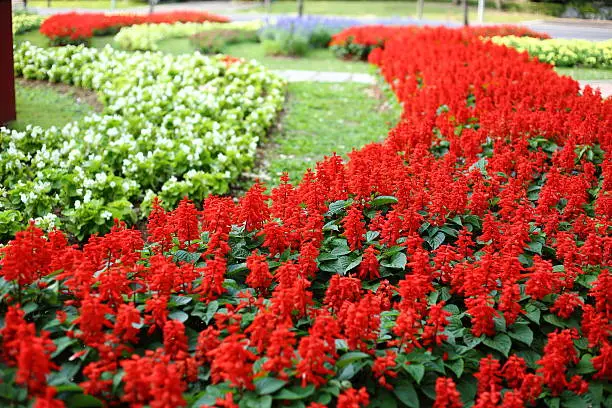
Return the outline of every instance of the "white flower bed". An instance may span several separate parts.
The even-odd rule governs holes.
[[[191,36],[200,32],[219,29],[235,30],[256,31],[261,27],[260,21],[251,21],[249,22],[217,23],[206,22],[204,23],[185,23],[163,24],[148,24],[136,25],[122,28],[114,37],[114,42],[123,49],[128,50],[157,50],[159,42],[165,39],[187,37]]]
[[[155,53],[125,53],[108,47],[102,50],[73,46],[45,49],[26,43],[15,49],[15,74],[30,79],[61,82],[97,91],[105,107],[104,113],[87,116],[83,121],[70,123],[61,129],[33,127],[21,132],[0,128],[0,236],[9,234],[29,219],[39,217],[48,220],[51,213],[60,217],[54,222],[81,236],[108,229],[114,217],[135,219],[137,209],[143,210],[156,193],[170,206],[186,195],[198,200],[211,193],[224,193],[241,172],[252,165],[258,141],[272,125],[284,99],[284,82],[255,62],[229,63],[223,56],[207,57],[198,53],[178,56]]]

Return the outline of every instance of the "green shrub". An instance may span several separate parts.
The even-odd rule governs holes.
[[[236,30],[226,30],[220,29],[218,30],[206,31],[198,33],[190,37],[190,40],[196,49],[205,54],[209,54],[222,53],[226,45],[247,42],[258,42],[258,37],[256,31]]]
[[[274,35],[268,35],[263,38],[262,45],[266,55],[275,55],[297,57],[305,56],[310,51],[310,44],[308,38],[299,34],[276,31]]]
[[[309,41],[310,45],[314,48],[327,48],[332,38],[332,32],[328,29],[324,27],[318,27],[313,30],[310,36]]]

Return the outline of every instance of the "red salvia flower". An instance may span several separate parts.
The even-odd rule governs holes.
[[[372,371],[379,384],[385,388],[391,390],[393,389],[393,386],[388,382],[388,378],[396,378],[398,374],[394,371],[392,369],[396,367],[396,362],[397,354],[391,350],[387,350],[384,355],[376,358],[372,367]]]
[[[351,388],[346,390],[338,396],[337,408],[356,408],[367,407],[370,401],[369,396],[364,386],[358,390]]]
[[[249,286],[255,289],[260,293],[266,294],[273,280],[273,277],[269,270],[269,267],[265,256],[259,255],[254,251],[246,260],[247,267],[250,271],[247,277],[246,282]]]
[[[363,238],[366,232],[365,224],[363,221],[363,214],[359,205],[353,204],[349,209],[346,216],[343,218],[342,223],[345,238],[346,238],[350,249],[353,251],[362,247]]]
[[[208,352],[207,356],[211,361],[211,376],[213,383],[218,383],[224,381],[229,381],[234,387],[243,388],[250,390],[254,390],[253,377],[253,363],[256,359],[255,355],[247,349],[248,343],[243,335],[235,334],[224,339],[215,349]]]
[[[433,407],[436,408],[462,408],[463,404],[461,403],[460,394],[457,390],[454,382],[451,378],[437,377],[435,386],[436,398]]]
[[[270,214],[270,210],[266,202],[269,197],[265,193],[265,187],[257,181],[245,194],[240,201],[238,212],[238,218],[240,222],[245,224],[247,231],[252,231],[256,229],[260,229],[263,225],[264,221],[269,219]]]
[[[574,330],[567,329],[560,332],[553,332],[548,335],[548,342],[544,348],[544,356],[536,362],[541,366],[537,371],[542,374],[545,383],[552,391],[553,395],[558,395],[570,385],[565,376],[570,364],[576,364],[578,361],[577,353],[574,346],[573,340],[579,337]]]
[[[359,266],[357,275],[360,279],[365,280],[372,280],[380,278],[379,263],[376,255],[380,252],[372,246],[369,246],[364,252],[361,264]]]

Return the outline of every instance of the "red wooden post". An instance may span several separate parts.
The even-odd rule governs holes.
[[[0,0],[0,125],[16,119],[15,91],[13,56],[12,19],[11,0]]]

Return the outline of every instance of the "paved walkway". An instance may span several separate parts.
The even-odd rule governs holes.
[[[372,84],[376,83],[376,79],[373,75],[361,73],[333,72],[301,71],[303,70],[276,70],[274,72],[285,79],[290,82],[352,82],[357,83]]]
[[[358,73],[336,72],[321,72],[313,71],[291,70],[277,70],[273,71],[290,82],[336,82],[334,83],[350,82],[368,84],[372,84],[376,83],[376,77],[370,74]],[[607,97],[612,96],[612,80],[588,80],[590,81],[579,80],[580,85],[582,89],[587,85],[600,89],[603,97]]]
[[[599,88],[601,92],[603,97],[608,97],[612,96],[612,80],[593,80],[585,81],[582,80],[578,81],[583,89],[588,84],[593,88]]]

